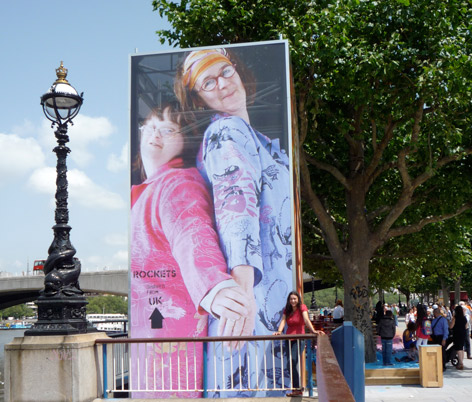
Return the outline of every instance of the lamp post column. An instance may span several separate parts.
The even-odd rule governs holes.
[[[55,225],[53,226],[54,238],[48,250],[48,257],[44,266],[44,286],[37,301],[38,309],[38,320],[30,330],[26,331],[24,335],[70,335],[90,332],[94,330],[86,320],[86,308],[87,302],[79,285],[79,278],[81,270],[80,261],[75,257],[76,251],[70,241],[70,233],[68,203],[67,156],[70,151],[66,144],[70,141],[67,133],[68,123],[72,123],[72,119],[77,115],[83,100],[66,80],[67,71],[62,64],[56,71],[58,78],[49,91],[40,98],[46,117],[52,121],[52,126],[57,126],[55,133],[58,145],[53,149],[57,156],[57,164]]]

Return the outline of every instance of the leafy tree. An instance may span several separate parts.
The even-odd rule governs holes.
[[[185,47],[285,38],[289,40],[293,74],[300,153],[301,193],[307,209],[304,214],[305,223],[304,253],[322,259],[330,258],[342,274],[344,282],[345,315],[365,334],[367,362],[376,359],[370,316],[369,273],[371,259],[390,239],[418,232],[427,225],[458,216],[471,208],[471,153],[472,45],[471,36],[472,4],[470,0],[394,0],[390,1],[350,0],[299,1],[291,0],[154,0],[154,8],[171,23],[172,29],[158,31],[161,41]]]
[[[87,313],[93,313],[100,314],[104,313],[113,314],[127,314],[128,310],[128,303],[126,298],[119,296],[110,295],[106,296],[98,296],[92,297],[88,299],[89,303],[87,306]]]
[[[16,319],[20,319],[24,317],[32,316],[34,315],[34,311],[25,304],[19,304],[21,305],[17,305],[1,310],[0,314],[1,314],[4,319],[9,317],[13,317]]]
[[[383,289],[398,288],[405,294],[422,292],[437,293],[438,289],[443,289],[443,294],[447,295],[448,291],[461,276],[467,271],[471,261],[470,233],[468,228],[470,223],[465,220],[454,219],[427,226],[422,231],[406,236],[401,236],[392,240],[379,250],[376,256],[372,259],[369,280],[372,286]],[[428,277],[429,288],[425,286],[423,277]]]

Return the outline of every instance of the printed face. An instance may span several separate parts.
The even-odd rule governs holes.
[[[241,112],[246,113],[246,92],[243,84],[237,71],[233,73],[230,68],[231,64],[222,61],[212,66],[203,72],[196,81],[195,88],[200,98],[209,109],[235,116],[241,116]]]
[[[297,296],[298,295],[290,295],[289,300],[290,303],[292,307],[294,307],[298,304],[299,300]]]
[[[140,148],[145,172],[147,177],[151,177],[158,168],[182,154],[184,146],[184,138],[180,131],[180,126],[172,121],[170,118],[168,110],[164,110],[163,121],[156,116],[152,116],[146,120],[145,124],[141,128],[141,139]]]

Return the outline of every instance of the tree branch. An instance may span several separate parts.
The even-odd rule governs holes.
[[[391,207],[386,205],[384,205],[369,213],[366,216],[367,221],[370,222],[377,217],[391,210]]]
[[[427,218],[415,225],[416,228],[421,222],[422,226],[418,229],[409,229],[403,233],[396,234],[401,229],[391,229],[392,226],[407,206],[411,205],[413,198],[413,192],[421,185],[433,176],[436,171],[447,164],[458,160],[464,156],[472,154],[472,148],[468,148],[463,151],[443,158],[438,161],[435,169],[428,169],[411,181],[407,171],[405,160],[406,154],[403,154],[403,158],[399,160],[398,166],[403,179],[405,176],[403,190],[396,204],[384,220],[379,226],[377,230],[377,247],[381,246],[385,241],[391,237],[394,232],[396,237],[403,234],[413,233],[420,230],[426,224],[438,222],[444,220],[449,219],[460,214],[461,212],[446,218],[439,219],[439,217]]]
[[[374,155],[377,150],[377,127],[376,123],[374,119],[371,119],[372,133],[372,145],[374,153]]]
[[[303,224],[302,225],[307,227],[311,229],[315,234],[320,236],[321,238],[322,236],[322,231],[319,227],[315,225],[310,222],[305,221],[301,223]]]
[[[380,174],[378,171],[378,167],[381,160],[384,152],[387,147],[393,136],[394,131],[398,124],[398,121],[393,121],[391,116],[389,116],[387,125],[384,131],[384,135],[379,145],[374,147],[374,153],[370,163],[366,170],[366,192],[368,190],[375,179]],[[372,141],[376,140],[376,136],[373,135]],[[375,132],[376,134],[376,127]]]
[[[414,124],[413,124],[411,141],[412,145],[417,143],[420,130],[420,122],[422,121],[424,109],[424,101],[421,97],[418,101],[418,106],[416,111],[414,115]]]
[[[317,160],[309,155],[304,151],[304,156],[306,161],[320,169],[328,172],[333,176],[342,184],[345,189],[349,191],[351,189],[349,184],[346,178],[338,169],[333,166],[323,162]]]
[[[429,224],[440,222],[453,218],[459,215],[468,210],[472,209],[472,202],[463,204],[459,209],[449,214],[442,215],[424,218],[415,224],[397,228],[394,228],[389,231],[387,236],[390,238],[399,236],[418,232],[425,226]]]
[[[436,164],[436,168],[430,169],[427,170],[413,180],[412,185],[413,189],[417,188],[433,176],[436,171],[448,164],[456,161],[466,155],[472,155],[472,148],[468,148],[463,151],[455,154],[446,156],[438,160]]]
[[[300,171],[302,195],[310,207],[315,213],[319,222],[322,231],[323,237],[336,264],[339,267],[343,266],[344,254],[332,219],[325,209],[316,193],[313,190],[311,183],[310,173],[308,169],[307,162],[305,159],[306,154],[304,152],[300,152]]]
[[[308,258],[320,261],[333,261],[333,258],[330,256],[318,254],[305,254],[305,257]]]

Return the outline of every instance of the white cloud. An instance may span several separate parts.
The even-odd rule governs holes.
[[[127,142],[123,147],[120,155],[112,154],[109,156],[107,165],[107,169],[112,172],[114,173],[125,170],[129,167],[128,166],[129,144]]]
[[[26,119],[19,125],[17,125],[13,127],[13,132],[21,137],[36,137],[37,135],[37,128],[30,120]]]
[[[107,190],[94,183],[86,174],[81,171],[76,169],[71,169],[67,174],[69,186],[68,185],[69,196],[71,200],[73,199],[81,205],[91,208],[109,209],[113,210],[126,208],[126,204],[120,195]],[[56,172],[54,168],[50,167],[44,167],[33,172],[28,182],[31,187],[36,191],[54,196],[56,188]]]
[[[85,259],[86,263],[88,263],[88,265],[97,266],[101,266],[102,264],[103,258],[100,256],[90,256],[86,258]]]
[[[114,261],[121,263],[127,264],[128,262],[128,250],[121,250],[114,254],[113,257]]]
[[[111,258],[100,255],[92,255],[85,257],[81,258],[82,265],[83,271],[91,271],[107,269],[109,270],[122,269],[128,269],[128,250],[120,250],[114,254]]]
[[[90,117],[79,114],[74,120],[73,125],[69,125],[67,134],[69,135],[70,143],[67,144],[72,150],[70,157],[78,166],[82,167],[86,166],[95,155],[88,149],[92,143],[102,141],[108,138],[115,131],[115,127],[111,123],[106,117]],[[43,145],[51,149],[56,145],[56,141],[54,133],[56,127],[52,129],[50,123],[46,120],[42,122],[40,130],[40,137]]]
[[[28,185],[36,191],[40,193],[47,194],[53,196],[55,192],[56,186],[55,182],[56,178],[56,172],[54,168],[50,167],[42,167],[44,168],[37,169],[33,172],[28,181]]]
[[[0,134],[0,148],[2,152],[2,156],[0,159],[0,185],[10,180],[14,180],[23,176],[35,169],[44,165],[45,156],[40,146],[34,138],[22,138],[14,134]]]
[[[128,238],[126,234],[117,233],[113,233],[106,236],[105,236],[104,240],[107,245],[116,246],[127,246],[128,242]]]

